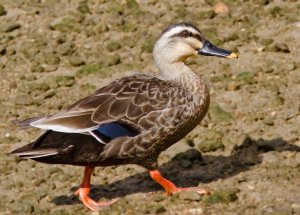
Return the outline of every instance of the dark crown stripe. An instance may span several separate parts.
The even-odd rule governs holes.
[[[194,38],[202,42],[203,42],[203,39],[201,35],[200,34],[196,34],[187,30],[184,30],[180,32],[171,36],[170,38],[174,38],[176,37],[183,38],[187,38],[189,37]]]
[[[198,34],[201,34],[200,30],[191,24],[189,23],[175,23],[177,24],[173,24],[169,26],[163,31],[161,35],[162,35],[174,28],[179,27],[179,26],[182,27],[188,27],[192,28],[196,31],[200,33]]]

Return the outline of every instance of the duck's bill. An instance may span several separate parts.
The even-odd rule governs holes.
[[[214,45],[209,41],[208,40],[204,40],[202,48],[198,50],[198,53],[199,55],[214,56],[228,58],[238,58],[238,56],[237,54],[227,50],[219,48]]]

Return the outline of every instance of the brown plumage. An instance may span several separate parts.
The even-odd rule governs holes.
[[[154,59],[161,73],[160,77],[139,74],[122,78],[113,82],[106,86],[101,88],[91,95],[75,103],[61,112],[50,116],[28,119],[17,123],[22,127],[32,126],[48,130],[34,142],[12,152],[23,158],[30,158],[40,162],[77,165],[86,166],[84,179],[81,188],[76,192],[81,198],[84,204],[92,210],[100,210],[112,204],[115,200],[105,203],[96,203],[88,197],[90,176],[94,167],[127,164],[135,164],[140,165],[148,169],[152,178],[163,186],[169,194],[190,188],[178,188],[169,181],[163,178],[157,171],[157,159],[160,153],[182,138],[198,124],[206,114],[209,104],[209,91],[203,80],[186,66],[182,60],[189,56],[197,54],[213,55],[224,57],[237,57],[233,53],[215,47],[204,39],[197,28],[189,24],[183,23],[169,26],[159,38],[154,49]],[[201,188],[195,188],[200,193],[206,193]]]

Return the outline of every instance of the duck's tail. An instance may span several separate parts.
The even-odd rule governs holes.
[[[32,127],[31,124],[31,123],[41,119],[42,118],[44,118],[44,116],[39,116],[41,117],[34,117],[23,120],[15,120],[11,121],[11,123],[17,126],[21,129],[25,129],[31,127]]]

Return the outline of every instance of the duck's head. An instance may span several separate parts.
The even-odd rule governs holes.
[[[210,41],[205,39],[199,29],[192,25],[187,23],[179,23],[171,25],[163,31],[161,35],[155,44],[153,54],[154,54],[154,58],[157,64],[166,63],[170,64],[178,62],[183,62],[187,58],[191,56],[198,55],[214,56],[228,58],[237,58],[237,54],[227,50],[219,48],[213,45]]]

